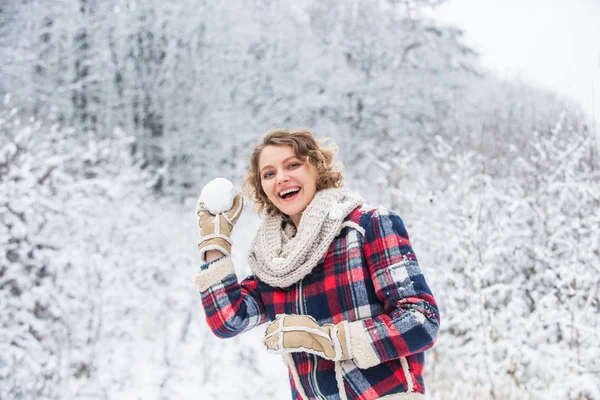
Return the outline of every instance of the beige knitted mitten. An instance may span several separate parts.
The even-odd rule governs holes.
[[[196,208],[196,212],[198,219],[198,223],[200,230],[200,238],[198,244],[201,260],[205,261],[205,253],[209,250],[218,250],[227,256],[231,256],[231,232],[240,215],[243,208],[243,198],[239,192],[234,199],[232,208],[228,211],[214,215],[207,210],[202,202],[198,202]]]
[[[291,315],[281,314],[267,327],[263,342],[269,353],[280,354],[298,352],[306,352],[318,355],[329,360],[340,361],[352,358],[352,354],[349,341],[348,322],[344,321],[335,325],[327,323],[320,327],[313,317],[305,315]]]

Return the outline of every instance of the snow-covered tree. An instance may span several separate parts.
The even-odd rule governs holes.
[[[431,157],[424,160],[405,154],[378,165],[389,178],[380,182],[382,187],[391,186],[395,207],[408,218],[408,225],[415,227],[412,234],[426,272],[432,273],[434,293],[438,296],[443,318],[439,342],[430,353],[434,360],[428,367],[432,391],[440,398],[540,398],[553,397],[569,399],[597,398],[600,391],[598,384],[597,346],[600,318],[599,284],[600,246],[600,167],[594,135],[581,122],[582,116],[568,108],[558,116],[552,129],[532,132],[529,152],[507,143],[503,152],[512,156],[509,173],[490,175],[487,164],[496,160],[439,138],[431,147]]]
[[[101,137],[118,126],[136,138],[136,149],[153,165],[171,172],[167,179],[173,189],[186,191],[216,166],[240,178],[243,172],[229,160],[243,156],[249,142],[272,126],[312,126],[352,147],[365,135],[379,140],[384,146],[426,141],[455,106],[457,97],[476,71],[474,52],[461,44],[460,30],[438,26],[425,12],[439,2],[424,1],[396,2],[379,0],[340,2],[303,1],[292,6],[284,1],[238,1],[222,5],[186,0],[174,3],[156,1],[112,0],[101,2],[89,0],[66,0],[45,4],[25,1],[13,2],[1,28],[7,35],[0,48],[8,61],[0,92],[13,93],[16,103],[38,116],[53,113],[77,130]],[[359,160],[365,151],[347,152],[350,161]]]
[[[73,382],[93,375],[98,350],[95,345],[103,328],[102,314],[105,279],[112,279],[103,273],[107,257],[112,256],[111,242],[118,240],[111,214],[118,213],[118,205],[132,198],[141,199],[149,180],[130,156],[131,140],[118,131],[112,136],[103,140],[83,139],[74,129],[62,129],[58,123],[50,124],[28,117],[11,106],[8,97],[0,110],[0,189],[0,233],[2,248],[0,268],[0,300],[3,310],[0,320],[0,334],[3,348],[0,358],[2,382],[0,389],[1,398],[69,398],[76,386]]]

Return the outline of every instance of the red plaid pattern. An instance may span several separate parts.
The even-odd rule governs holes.
[[[347,321],[361,321],[362,327],[360,331],[377,360],[375,365],[369,368],[358,368],[356,359],[337,363],[306,353],[293,353],[290,374],[293,399],[301,399],[302,394],[311,399],[325,398],[338,400],[341,383],[347,399],[373,399],[392,394],[425,392],[423,380],[424,351],[432,346],[436,340],[440,321],[438,307],[421,271],[402,220],[395,214],[383,208],[375,209],[360,206],[347,217],[342,231],[334,240],[313,271],[297,284],[285,289],[271,287],[252,275],[239,283],[233,272],[201,293],[208,324],[216,335],[223,338],[232,337],[274,318],[279,314],[305,314],[313,316],[320,324]],[[342,382],[336,380],[336,367],[341,375]]]

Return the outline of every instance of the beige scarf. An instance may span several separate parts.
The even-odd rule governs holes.
[[[281,215],[267,216],[256,235],[248,258],[250,266],[254,274],[262,281],[274,287],[286,288],[303,279],[316,265],[327,250],[334,238],[340,233],[344,219],[350,212],[363,203],[362,199],[351,191],[342,189],[326,189],[318,191],[303,213],[297,231],[292,223],[284,223]]]

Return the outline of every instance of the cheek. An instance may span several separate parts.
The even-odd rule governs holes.
[[[310,176],[311,186],[312,186],[316,189],[318,185],[318,178],[316,169],[312,168],[310,172]]]
[[[261,181],[261,187],[264,192],[267,196],[267,197],[271,198],[270,190],[268,182],[266,183],[263,181]]]

